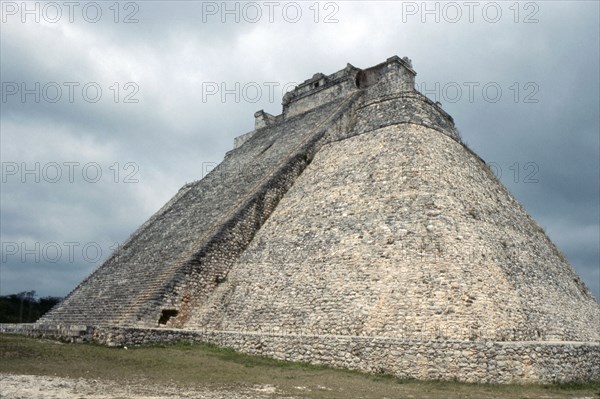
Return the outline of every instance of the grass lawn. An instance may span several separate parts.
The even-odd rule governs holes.
[[[303,363],[287,362],[241,354],[232,350],[201,344],[183,344],[162,346],[127,348],[111,348],[90,344],[74,344],[2,334],[0,338],[0,373],[44,375],[77,378],[101,379],[126,382],[131,381],[194,387],[234,388],[261,385],[271,385],[276,387],[279,394],[311,398],[460,398],[600,398],[600,382],[581,384],[553,385],[507,385],[473,384],[450,382],[402,380],[386,375],[371,375],[357,372],[310,365]]]

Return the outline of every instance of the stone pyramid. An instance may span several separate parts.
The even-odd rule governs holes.
[[[600,306],[553,243],[499,181],[482,160],[462,143],[451,116],[413,88],[415,73],[409,59],[396,56],[370,68],[362,70],[351,65],[331,75],[316,74],[283,97],[283,114],[275,116],[259,110],[255,115],[255,130],[235,139],[234,149],[227,153],[222,163],[203,179],[185,186],[58,306],[40,320],[41,324],[79,325],[136,329],[157,329],[237,334],[235,339],[220,342],[248,352],[295,360],[304,360],[420,378],[455,378],[478,381],[537,381],[600,378]],[[495,359],[505,351],[514,369],[493,368],[481,359]],[[465,356],[475,369],[439,364],[440,359]],[[374,357],[373,352],[382,341],[384,356]],[[533,360],[536,355],[548,357],[541,366]]]

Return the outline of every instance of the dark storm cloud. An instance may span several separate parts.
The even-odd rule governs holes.
[[[329,10],[321,8],[317,24],[307,2],[301,19],[293,24],[276,12],[272,24],[264,16],[259,23],[247,22],[242,14],[238,24],[230,15],[223,24],[219,14],[202,16],[207,2],[138,2],[137,23],[120,23],[130,10],[121,9],[117,24],[108,3],[103,3],[103,18],[96,24],[77,19],[72,23],[21,23],[19,18],[2,23],[1,52],[2,83],[95,82],[104,89],[101,101],[21,102],[18,95],[1,104],[1,162],[38,163],[74,161],[101,164],[105,179],[95,184],[80,177],[74,182],[34,183],[11,176],[1,187],[2,241],[40,243],[73,241],[101,243],[104,248],[123,240],[176,192],[183,183],[198,179],[231,148],[233,138],[252,129],[254,110],[263,109],[274,114],[281,113],[282,88],[286,83],[301,82],[316,72],[331,73],[350,63],[358,67],[369,67],[395,54],[412,57],[419,87],[452,114],[467,144],[502,172],[501,180],[548,233],[596,296],[600,298],[598,174],[599,164],[598,3],[536,2],[535,23],[522,23],[532,10],[521,3],[518,16],[503,2],[501,20],[492,23],[480,13],[485,3],[480,3],[470,23],[464,7],[457,23],[448,22],[449,14],[429,15],[406,14],[406,3],[421,7],[422,2],[335,2],[337,23],[322,23]],[[2,293],[34,289],[43,294],[64,295],[97,265],[81,259],[71,262],[44,263],[14,258],[2,264],[0,286]],[[218,93],[203,99],[208,84],[229,89],[254,83],[265,90],[257,100]],[[454,102],[434,87],[452,83],[465,88],[462,97]],[[489,82],[502,88],[502,98],[496,102],[486,101],[480,89]],[[123,184],[124,162],[137,164],[139,183]],[[123,83],[138,84],[137,103],[123,103]],[[116,82],[121,83],[120,101],[114,102],[110,88]],[[118,184],[110,180],[115,161],[122,168]],[[464,84],[476,82],[475,97],[470,101]],[[529,162],[538,166],[531,182],[526,180]],[[527,83],[535,84],[534,103],[523,102],[526,95],[532,93]],[[265,82],[277,83],[273,98],[268,97]],[[445,2],[431,2],[428,7],[443,10]],[[516,86],[519,90],[519,101],[514,100]]]

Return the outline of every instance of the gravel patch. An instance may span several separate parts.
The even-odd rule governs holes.
[[[199,387],[180,387],[176,385],[158,385],[141,381],[122,382],[93,379],[76,378],[68,378],[51,376],[0,374],[0,398],[5,399],[120,399],[166,399],[177,398],[200,399],[247,399],[284,398],[277,395],[277,388],[267,385],[244,388],[226,387],[216,389]]]

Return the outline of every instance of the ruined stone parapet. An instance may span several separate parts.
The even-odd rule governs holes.
[[[596,342],[550,342],[540,341],[518,342],[441,340],[422,340],[399,337],[376,337],[336,335],[291,334],[278,332],[260,332],[166,329],[122,327],[70,327],[8,324],[0,325],[0,332],[26,335],[33,337],[56,338],[73,342],[92,342],[112,347],[127,347],[185,342],[196,343],[209,343],[231,348],[244,353],[290,361],[309,362],[373,373],[384,373],[394,375],[400,378],[488,383],[568,383],[600,380],[600,344]]]
[[[357,90],[355,82],[355,78],[359,70],[349,64],[346,68],[331,75],[326,76],[321,73],[314,74],[312,78],[305,81],[293,90],[285,94],[282,101],[284,118],[291,117],[302,113],[334,100],[345,97]]]
[[[73,342],[92,342],[94,327],[83,325],[61,324],[23,323],[0,323],[0,333],[24,335],[26,336],[44,338],[50,338],[66,340]]]
[[[284,117],[296,115],[326,103],[360,90],[369,90],[369,95],[379,97],[402,92],[414,91],[414,78],[416,74],[407,58],[403,59],[394,56],[382,63],[363,70],[348,64],[346,68],[328,76],[318,73],[286,94],[283,99],[283,113]]]
[[[404,123],[413,123],[429,126],[460,141],[453,119],[440,106],[415,90],[415,79],[416,73],[412,68],[412,63],[407,57],[401,58],[394,56],[379,64],[363,70],[349,64],[343,69],[330,75],[317,73],[284,95],[282,102],[283,106],[282,114],[275,116],[260,110],[255,113],[255,130],[234,139],[234,148],[237,148],[247,141],[259,129],[283,123],[289,118],[306,112],[354,93],[360,93],[361,101],[350,113],[357,113],[356,120],[368,124],[351,133],[357,134],[393,124]],[[374,113],[369,108],[375,109]]]
[[[206,342],[235,349],[244,353],[289,361],[309,362],[379,374],[384,373],[402,378],[426,380],[443,380],[499,384],[512,383],[565,383],[600,380],[600,344],[596,342],[516,342],[437,340],[417,340],[389,337],[377,337],[330,335],[291,334],[268,332],[254,333],[242,331],[204,331],[121,328],[101,328],[93,331],[93,341],[111,346],[122,346],[145,345],[169,342]]]

